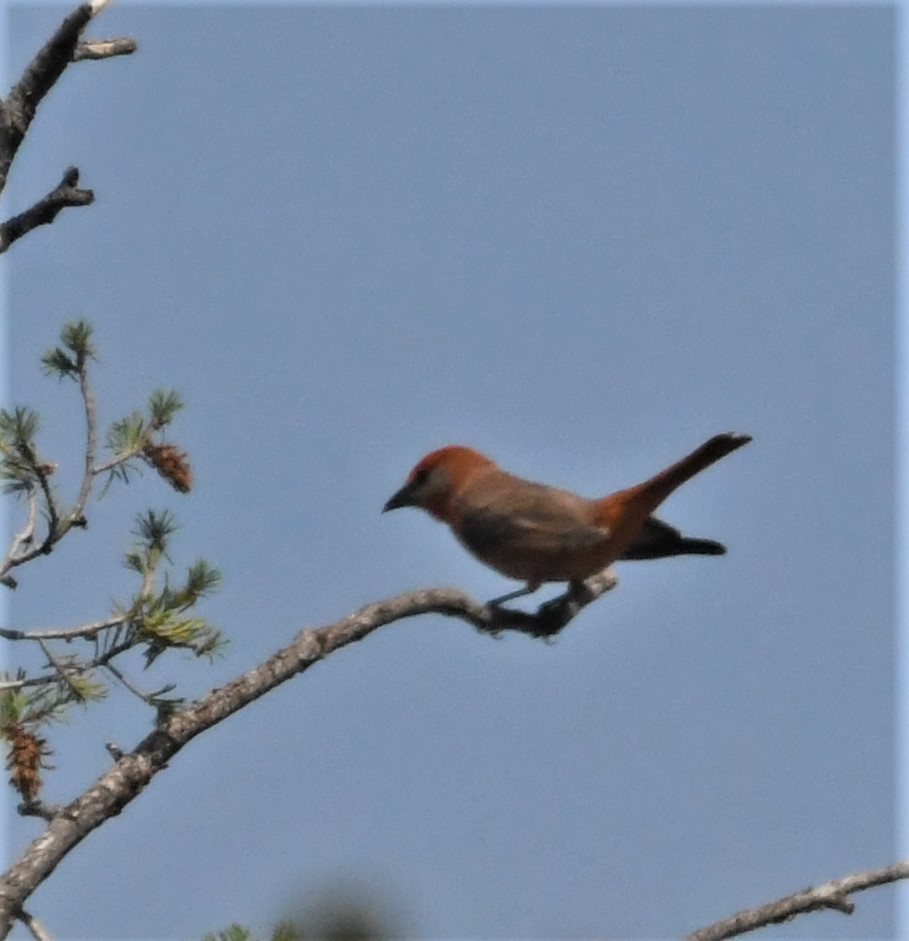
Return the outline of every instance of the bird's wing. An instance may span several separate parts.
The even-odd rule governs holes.
[[[458,534],[468,547],[482,555],[504,547],[522,552],[561,553],[591,549],[601,545],[610,538],[609,528],[590,522],[587,501],[566,491],[512,478],[507,490],[491,487],[485,492],[479,490],[471,494],[471,510],[459,520]]]

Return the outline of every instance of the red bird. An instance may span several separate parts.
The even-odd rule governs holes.
[[[649,559],[688,554],[721,555],[727,551],[719,542],[686,537],[651,514],[679,485],[753,439],[747,435],[727,433],[712,437],[693,452],[646,481],[599,499],[587,499],[568,491],[521,479],[499,468],[492,460],[465,446],[447,446],[427,454],[412,470],[405,483],[386,503],[382,512],[408,506],[420,507],[449,526],[459,541],[479,560],[505,576],[526,582],[526,587],[491,601],[496,604],[536,591],[544,582],[569,582],[572,590],[579,590],[584,579],[607,568],[616,560]]]

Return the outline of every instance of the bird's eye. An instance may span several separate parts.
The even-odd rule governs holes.
[[[429,468],[422,468],[415,473],[411,485],[414,487],[421,487],[426,481],[429,475]]]

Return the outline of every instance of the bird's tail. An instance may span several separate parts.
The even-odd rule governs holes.
[[[718,541],[685,537],[671,540],[667,539],[653,544],[646,544],[634,543],[620,558],[624,560],[651,560],[673,556],[688,555],[710,555],[714,556],[723,555],[727,552],[726,546]]]
[[[641,509],[647,508],[647,514],[651,512],[676,489],[697,474],[729,454],[752,440],[748,435],[733,433],[724,433],[711,438],[688,455],[651,478],[626,492],[626,499],[630,496]]]
[[[717,541],[684,536],[679,530],[651,515],[646,520],[638,536],[620,558],[624,560],[649,560],[684,555],[725,555],[726,547]]]
[[[679,552],[676,554],[697,555],[721,555],[726,554],[727,550],[725,545],[719,542],[712,540],[690,538],[686,537],[679,545]]]

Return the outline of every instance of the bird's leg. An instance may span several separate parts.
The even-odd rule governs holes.
[[[486,607],[495,607],[500,606],[505,603],[533,593],[538,590],[539,586],[529,583],[524,587],[495,598],[486,603]]]
[[[570,581],[568,590],[563,597],[577,602],[586,603],[590,601],[592,596],[590,590],[584,580],[578,581]]]
[[[592,595],[585,582],[581,581],[571,581],[566,592],[541,605],[538,611],[538,615],[545,620],[551,619],[558,625],[554,630],[559,630],[578,610],[592,599]],[[566,620],[565,614],[573,609]]]

